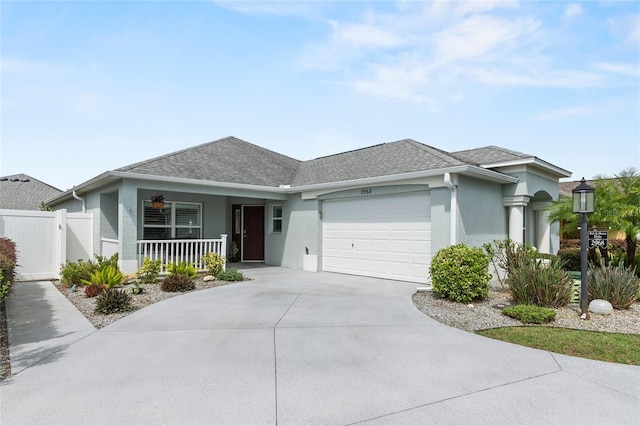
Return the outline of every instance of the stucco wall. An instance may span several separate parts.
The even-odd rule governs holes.
[[[271,206],[280,203],[283,207],[283,233],[272,233],[270,223],[267,223],[267,233],[265,241],[265,263],[298,269],[303,269],[307,248],[310,256],[321,255],[321,226],[318,212],[319,206],[319,200],[302,200],[300,194],[292,194],[286,202],[273,202],[267,203],[267,221],[271,220]]]
[[[501,184],[474,179],[464,176],[460,176],[458,182],[458,211],[459,215],[458,228],[458,242],[466,244],[470,246],[479,247],[485,243],[507,238],[507,211],[503,204],[502,188]]]
[[[443,187],[435,188],[430,191],[431,213],[431,252],[432,257],[441,249],[450,245],[450,232],[451,221],[450,208],[451,192],[449,188]]]

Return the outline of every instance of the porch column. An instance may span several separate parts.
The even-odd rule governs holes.
[[[118,213],[119,217],[118,224],[118,247],[120,267],[123,273],[128,274],[135,273],[138,269],[137,252],[137,210],[138,205],[137,188],[125,180],[119,189],[119,200]]]
[[[528,204],[530,196],[514,196],[512,197],[503,197],[503,205],[509,208],[508,225],[508,238],[513,242],[519,244],[524,244],[524,209]]]
[[[551,205],[551,202],[545,201],[531,203],[536,216],[536,246],[539,253],[550,253],[551,249],[550,238],[551,240],[551,224],[547,220],[547,215],[545,210]]]

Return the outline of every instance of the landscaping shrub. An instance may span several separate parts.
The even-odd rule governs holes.
[[[98,270],[98,265],[89,261],[84,261],[80,259],[76,262],[68,262],[61,270],[61,283],[66,287],[70,287],[74,285],[82,285],[86,281],[90,280],[91,274]]]
[[[88,280],[83,280],[82,282],[87,285],[102,285],[109,289],[115,287],[119,286],[122,284],[124,277],[122,273],[118,268],[113,266],[109,264],[102,269],[92,272]]]
[[[106,290],[105,286],[101,284],[91,284],[86,286],[85,285],[84,291],[85,297],[90,298],[95,297]]]
[[[15,243],[11,240],[7,238],[0,238],[0,302],[1,302],[8,298],[15,280],[15,272],[17,255],[16,252]]]
[[[580,248],[566,248],[558,250],[558,255],[563,263],[563,269],[567,271],[581,271],[581,252]]]
[[[635,268],[626,268],[623,262],[619,262],[617,266],[613,265],[609,265],[609,267],[591,265],[588,274],[588,290],[589,300],[597,299],[601,299],[609,301],[615,309],[628,309],[632,304],[636,302],[640,288],[640,281],[635,275]]]
[[[223,271],[223,267],[225,262],[226,261],[224,257],[216,253],[208,252],[203,255],[201,260],[204,264],[208,274],[218,277],[219,274]]]
[[[546,266],[537,258],[537,254],[531,247],[521,246],[514,251],[513,256],[509,261],[508,269],[509,273],[506,280],[508,291],[516,304],[555,307],[566,306],[571,300],[573,289],[573,280],[567,271],[562,269],[563,263],[557,258],[552,258]]]
[[[132,296],[123,289],[110,288],[97,295],[95,311],[104,314],[110,314],[120,312],[129,312],[132,308]]]
[[[161,286],[161,290],[167,292],[183,292],[195,289],[195,283],[192,278],[186,275],[182,274],[173,274],[168,276],[162,281]]]
[[[457,302],[468,303],[474,300],[487,299],[489,291],[489,283],[491,276],[488,272],[490,257],[480,248],[471,248],[462,243],[439,250],[431,263],[430,272],[433,285],[433,291],[440,296]]]
[[[185,261],[181,261],[177,263],[173,262],[165,266],[169,275],[187,275],[190,279],[194,279],[197,275],[197,270],[193,264],[189,264]]]
[[[117,269],[119,268],[118,264],[119,254],[116,252],[109,258],[95,254],[94,253],[94,257],[98,266],[98,269],[103,269],[109,266],[110,266]]]
[[[144,258],[143,263],[141,267],[136,273],[137,278],[140,282],[145,283],[155,283],[157,279],[160,274],[161,268],[161,261],[160,259],[153,261],[149,258]]]
[[[505,315],[528,324],[538,324],[549,323],[555,319],[556,313],[553,309],[529,305],[516,305],[511,307],[506,308],[501,312]]]
[[[225,270],[219,273],[218,278],[219,279],[225,281],[229,281],[233,282],[238,281],[242,281],[244,280],[244,276],[242,272],[234,268],[233,268]]]

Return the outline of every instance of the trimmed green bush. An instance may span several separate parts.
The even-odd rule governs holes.
[[[563,269],[567,271],[581,271],[581,252],[580,248],[564,248],[559,250],[558,251],[558,255],[563,263]]]
[[[433,291],[440,296],[457,302],[468,303],[474,300],[482,300],[487,298],[489,293],[489,283],[491,276],[488,272],[490,257],[480,248],[472,248],[463,244],[459,244],[440,249],[432,260],[430,268],[430,272],[433,285]]]
[[[96,298],[96,304],[95,311],[104,314],[110,314],[120,312],[129,312],[132,308],[132,297],[126,290],[122,289],[110,288],[99,294]]]
[[[15,243],[11,240],[7,238],[0,238],[0,302],[1,302],[8,298],[15,280],[15,272],[17,256]]]
[[[149,258],[144,258],[141,268],[136,272],[137,279],[143,283],[154,283],[156,282],[161,270],[161,260],[159,259],[153,261]]]
[[[195,289],[195,282],[189,276],[182,274],[174,274],[168,276],[162,281],[161,286],[161,290],[167,292],[183,292],[193,290]]]
[[[234,268],[233,268],[225,270],[219,273],[218,278],[219,279],[225,281],[235,282],[236,281],[243,281],[244,277],[243,273]]]
[[[98,265],[89,261],[84,261],[81,259],[76,262],[68,262],[61,270],[61,283],[66,287],[70,287],[74,285],[82,285],[86,281],[90,280],[91,274],[98,270]]]
[[[549,323],[555,319],[556,313],[553,309],[538,306],[526,305],[517,305],[506,308],[501,312],[505,315],[528,324],[538,324]]]
[[[615,309],[628,309],[632,304],[636,302],[640,289],[640,280],[635,275],[635,268],[626,268],[621,261],[617,266],[613,265],[606,267],[603,265],[598,267],[591,264],[588,274],[588,290],[589,300],[597,299],[601,299],[609,301]]]
[[[218,277],[217,276],[222,272],[225,261],[226,261],[224,257],[216,253],[208,252],[203,255],[201,259],[204,264],[208,274]]]
[[[172,275],[187,275],[190,279],[194,279],[197,275],[197,270],[193,264],[189,264],[185,261],[181,261],[177,263],[172,262],[167,265],[166,264],[167,274]]]

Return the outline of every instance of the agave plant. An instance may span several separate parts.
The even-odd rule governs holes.
[[[588,287],[589,299],[601,299],[609,301],[615,309],[628,309],[632,304],[636,302],[640,288],[640,281],[635,275],[635,268],[627,268],[621,261],[617,266],[613,265],[596,267],[591,263],[588,274]]]
[[[124,277],[121,271],[117,268],[113,266],[109,265],[102,269],[92,272],[88,280],[84,279],[83,278],[82,282],[87,285],[102,285],[108,289],[119,286],[122,284]]]

